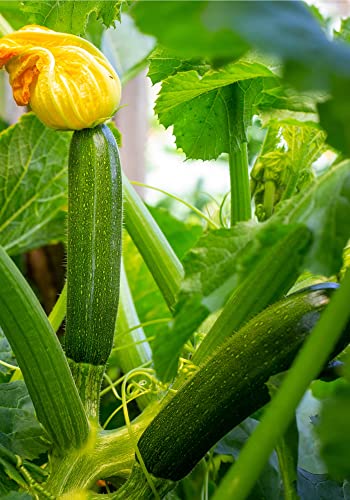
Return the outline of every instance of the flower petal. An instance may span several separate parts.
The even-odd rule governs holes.
[[[0,67],[4,65],[9,74],[15,100],[20,106],[29,104],[38,117],[48,126],[57,129],[69,130],[93,127],[109,118],[116,110],[120,101],[121,88],[119,79],[113,68],[102,53],[87,41],[75,36],[55,32],[46,28],[35,26],[27,26],[12,34],[0,39]]]

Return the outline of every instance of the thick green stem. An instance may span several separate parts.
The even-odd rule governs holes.
[[[251,219],[251,211],[250,188],[249,180],[248,159],[247,143],[242,143],[239,151],[231,151],[229,155],[230,186],[231,194],[231,226],[234,226],[237,222]]]
[[[127,426],[116,430],[97,432],[97,429],[92,429],[89,440],[82,449],[68,454],[62,458],[54,459],[51,469],[51,474],[46,484],[46,488],[53,495],[58,496],[76,489],[87,489],[94,486],[98,479],[105,479],[109,477],[118,477],[125,480],[129,476],[135,460],[135,451]],[[131,424],[133,434],[137,439],[159,411],[159,404],[151,405]]]
[[[349,302],[350,292],[350,272],[348,271],[340,288],[335,295],[300,352],[288,373],[279,391],[267,409],[259,425],[243,449],[237,461],[229,471],[225,477],[212,500],[225,500],[230,497],[239,500],[246,499],[251,489],[261,473],[268,458],[288,427],[293,418],[295,410],[310,383],[320,372],[324,364],[334,348],[350,316]]]
[[[125,221],[127,230],[147,265],[167,303],[170,308],[174,306],[181,281],[184,275],[183,267],[166,238],[138,195],[124,174],[123,182],[125,205]]]
[[[99,412],[100,394],[103,377],[105,370],[105,366],[88,364],[89,363],[77,363],[70,359],[67,359],[76,385],[87,416],[92,421],[97,425],[99,421]]]
[[[19,367],[20,367],[39,420],[46,430],[50,438],[58,447],[57,451],[72,448],[79,448],[86,440],[88,433],[88,422],[65,356],[57,338],[40,304],[27,283],[13,262],[0,246],[0,281],[1,285],[0,304],[0,323],[16,357]]]

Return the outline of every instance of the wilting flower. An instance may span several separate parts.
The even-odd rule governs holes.
[[[77,36],[56,32],[40,26],[29,25],[0,39],[0,68],[5,67],[9,74],[14,98],[17,104],[21,106],[29,105],[43,123],[52,128],[64,130],[76,130],[93,127],[111,117],[120,103],[121,88],[119,78],[105,56],[89,42]]]

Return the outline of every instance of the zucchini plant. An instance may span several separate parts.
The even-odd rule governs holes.
[[[299,2],[77,2],[28,2],[0,2],[0,67],[7,71],[15,103],[31,108],[12,126],[6,127],[6,105],[0,100],[3,129],[0,133],[0,498],[45,499],[184,499],[296,499],[337,498],[349,475],[349,452],[342,447],[350,429],[343,419],[332,434],[332,420],[340,407],[347,418],[349,402],[350,284],[348,241],[350,237],[350,171],[347,110],[349,54],[347,20],[329,37],[321,14]],[[118,147],[120,135],[110,118],[119,110],[121,86],[147,66],[151,83],[161,85],[154,109],[161,125],[173,128],[176,144],[188,161],[203,160],[227,169],[227,187],[218,203],[187,202],[169,193],[167,207],[182,201],[192,213],[179,220],[168,210],[145,204],[122,169]],[[65,283],[49,316],[43,311],[41,291],[26,269],[26,255],[58,240],[65,247]],[[304,447],[315,448],[312,459],[303,451]],[[315,430],[304,423],[311,416]],[[128,40],[128,50],[123,50],[123,38]],[[131,49],[134,37],[139,48]]]

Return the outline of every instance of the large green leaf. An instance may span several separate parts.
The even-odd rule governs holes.
[[[18,29],[22,27],[27,24],[27,16],[21,11],[21,7],[23,2],[14,0],[0,0],[0,12],[2,16],[4,16],[13,29]]]
[[[134,9],[133,14],[139,26],[143,31],[156,37],[161,44],[174,50],[183,58],[192,56],[235,59],[250,47],[276,55],[282,59],[287,67],[288,77],[300,85],[312,86],[316,88],[329,87],[331,74],[350,77],[350,49],[344,45],[329,40],[322,28],[310,11],[301,1],[285,2],[286,1],[212,2],[207,1],[187,2],[176,1],[170,2],[147,1],[138,3]]]
[[[122,0],[95,0],[91,1],[79,0],[28,0],[21,3],[21,8],[27,17],[27,24],[38,24],[52,29],[56,31],[71,33],[77,35],[84,34],[90,14],[95,13],[97,18],[101,18],[106,27],[113,25],[114,21],[120,19],[120,11]]]
[[[39,457],[39,455],[47,451],[48,447],[48,443],[44,438],[43,429],[35,418],[33,405],[28,394],[27,389],[23,381],[16,381],[16,382],[0,384],[0,419],[1,423],[0,442],[6,447],[23,458],[32,459]]]
[[[239,36],[227,30],[223,30],[217,34],[205,29],[201,18],[208,2],[198,1],[173,1],[169,2],[147,1],[137,3],[132,10],[132,14],[141,30],[156,37],[161,44],[171,49],[183,58],[200,56],[209,57],[239,57],[247,50],[248,44]]]
[[[166,128],[173,124],[177,146],[183,149],[187,157],[206,160],[217,158],[221,153],[236,150],[242,142],[246,140],[245,131],[250,122],[263,88],[263,82],[262,77],[273,78],[273,73],[264,65],[259,63],[240,61],[221,70],[208,72],[202,77],[194,70],[179,73],[166,79],[163,83],[155,108],[161,122]]]
[[[309,89],[326,91],[332,93],[334,98],[320,106],[321,122],[329,135],[329,143],[349,155],[349,135],[350,111],[346,101],[350,80],[350,46],[339,40],[331,41],[327,36],[323,27],[304,4],[299,1],[288,2],[284,1],[214,2],[205,1],[191,2],[156,2],[138,2],[133,12],[139,26],[143,31],[156,37],[162,45],[176,52],[178,58],[187,59],[194,56],[203,58],[212,57],[219,65],[237,59],[249,49],[253,49],[277,56],[283,64],[285,78],[294,86],[300,89]],[[236,43],[230,42],[230,37],[236,37]],[[168,18],[174,28],[169,30]]]
[[[29,113],[23,116],[18,123],[0,134],[0,244],[11,254],[19,253],[54,240],[64,238],[64,229],[62,209],[66,204],[67,190],[67,164],[70,133],[56,132],[45,127],[33,114]]]
[[[177,73],[192,70],[196,70],[201,76],[210,69],[210,65],[205,63],[206,62],[198,58],[195,58],[183,60],[177,55],[176,51],[172,51],[166,48],[158,46],[151,54],[149,57],[150,64],[148,74],[153,84],[154,84],[166,79],[167,77],[175,75]]]
[[[349,478],[350,474],[350,437],[349,430],[350,408],[350,383],[342,379],[327,385],[328,386],[321,410],[319,423],[316,428],[319,434],[321,441],[321,455],[327,466],[329,472],[334,479],[340,480]]]

